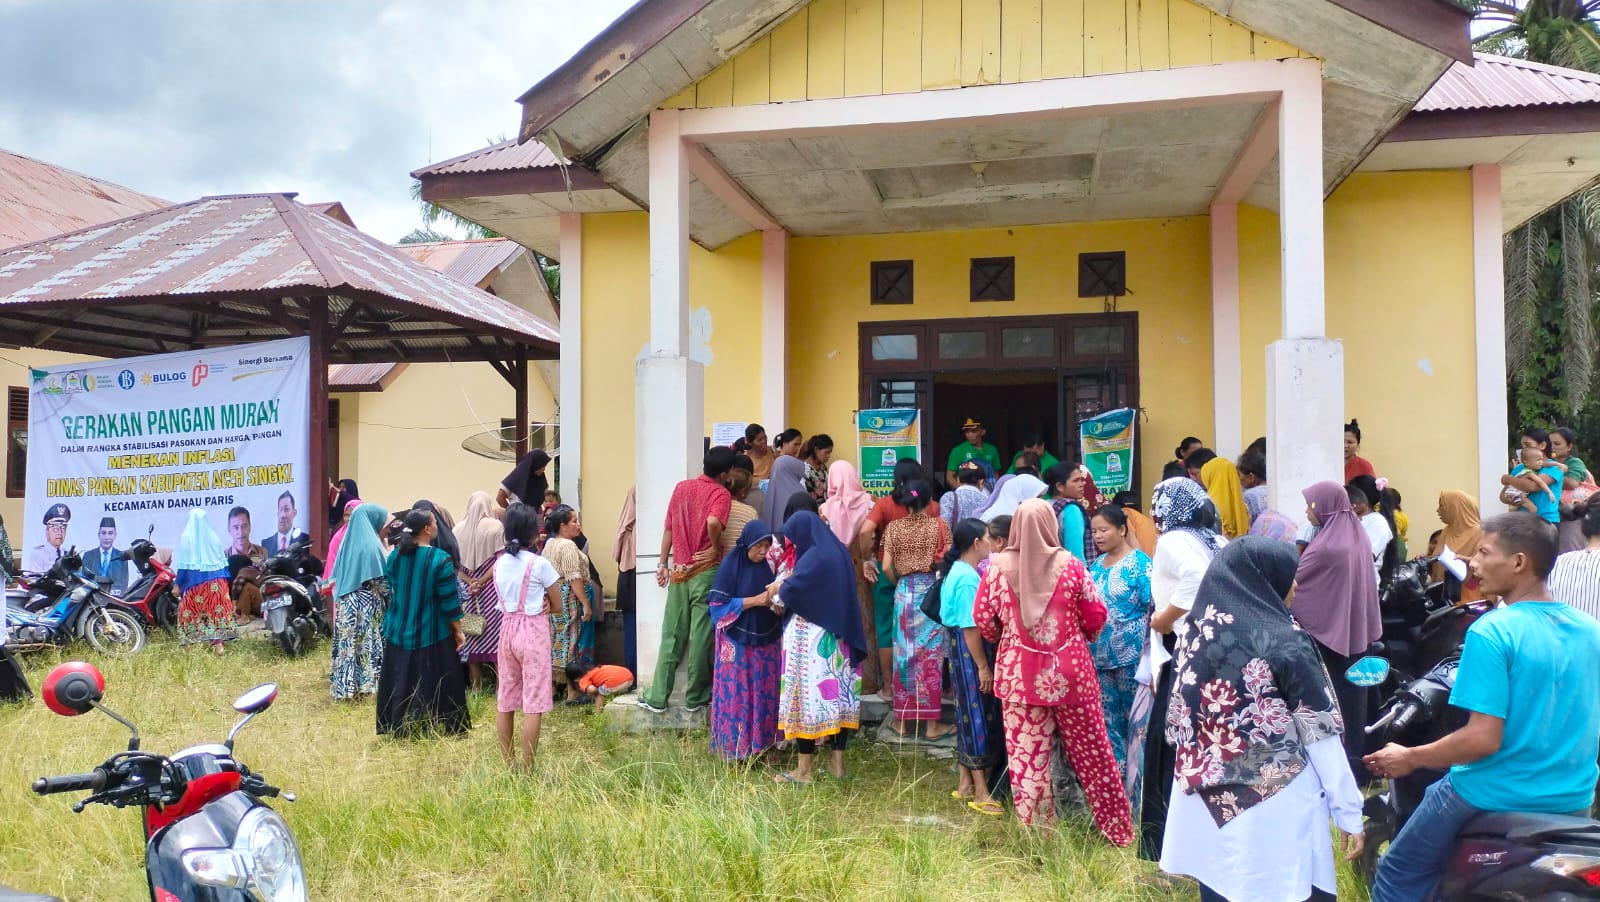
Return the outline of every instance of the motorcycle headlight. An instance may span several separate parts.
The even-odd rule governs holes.
[[[259,902],[306,902],[307,894],[302,861],[298,847],[285,820],[269,807],[252,809],[242,820],[231,849],[198,849],[185,852],[181,857],[184,868],[191,877],[203,885],[232,887],[246,890]]]

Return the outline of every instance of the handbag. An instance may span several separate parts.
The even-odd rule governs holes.
[[[924,616],[941,626],[947,626],[940,617],[942,601],[942,587],[944,580],[944,575],[940,574],[927,591],[920,602],[919,607]]]
[[[482,636],[486,629],[486,619],[482,614],[475,611],[470,607],[472,601],[470,596],[463,605],[464,614],[460,620],[460,627],[463,634],[470,638],[477,638]]]

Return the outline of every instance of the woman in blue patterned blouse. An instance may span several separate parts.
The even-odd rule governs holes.
[[[1097,670],[1108,736],[1124,779],[1124,788],[1136,809],[1141,795],[1140,769],[1148,706],[1135,713],[1136,673],[1149,631],[1149,622],[1153,607],[1150,578],[1151,559],[1137,546],[1129,531],[1127,518],[1121,507],[1111,503],[1099,509],[1090,522],[1096,549],[1101,553],[1090,566],[1089,573],[1108,611],[1107,625],[1090,647]]]

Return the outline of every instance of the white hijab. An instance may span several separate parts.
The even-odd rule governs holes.
[[[191,510],[188,521],[182,534],[175,557],[175,569],[208,572],[228,569],[228,559],[221,540],[209,524],[205,510],[196,508]]]
[[[1047,490],[1048,486],[1040,479],[1030,474],[1020,474],[1009,480],[999,489],[999,493],[982,515],[983,522],[991,522],[999,516],[1012,516],[1023,502],[1037,498]]]

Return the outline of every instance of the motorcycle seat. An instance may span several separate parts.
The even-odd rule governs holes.
[[[1533,842],[1556,837],[1580,837],[1600,842],[1600,823],[1585,817],[1540,813],[1510,812],[1491,812],[1479,816],[1468,822],[1461,832],[1461,836],[1503,836],[1515,842]]]
[[[0,902],[61,902],[59,897],[23,892],[0,885]]]

